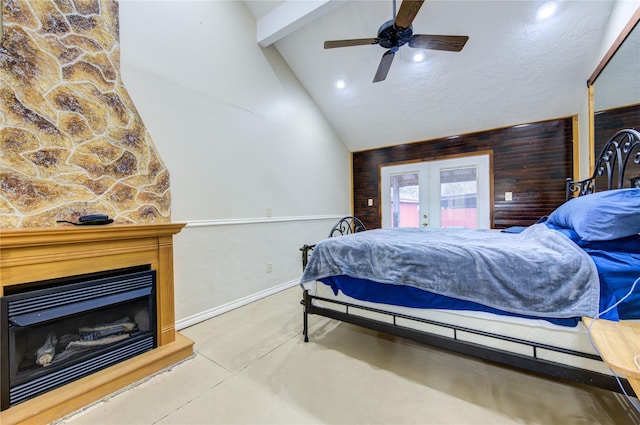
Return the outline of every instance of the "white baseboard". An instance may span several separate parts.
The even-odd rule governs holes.
[[[180,330],[212,318],[216,316],[264,298],[290,288],[299,284],[299,278],[259,292],[237,300],[196,314],[183,319],[177,320],[175,324],[176,330]]]

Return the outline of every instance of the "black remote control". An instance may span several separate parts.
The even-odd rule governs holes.
[[[93,214],[89,215],[86,215],[79,218],[79,222],[83,223],[86,222],[104,221],[109,219],[108,215],[102,214]]]

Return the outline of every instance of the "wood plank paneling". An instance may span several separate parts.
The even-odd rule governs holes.
[[[399,145],[352,153],[353,179],[353,213],[362,220],[367,228],[381,228],[380,195],[380,166],[411,161],[430,161],[463,154],[470,155],[483,151],[493,151],[493,204],[492,227],[501,228],[517,225],[530,225],[543,216],[548,214],[565,200],[565,179],[572,176],[573,166],[573,118],[564,118],[432,140]],[[509,202],[504,200],[504,192],[513,192],[513,200]],[[367,199],[374,199],[373,207],[367,206]]]

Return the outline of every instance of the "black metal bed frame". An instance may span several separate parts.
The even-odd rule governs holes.
[[[303,333],[305,342],[309,342],[308,327],[308,315],[314,314],[394,335],[466,355],[564,380],[618,392],[622,392],[621,385],[627,393],[633,395],[633,390],[626,379],[620,378],[620,384],[614,376],[538,358],[538,350],[542,349],[555,352],[593,360],[601,361],[600,357],[596,355],[538,343],[493,333],[411,316],[326,298],[310,294],[308,290],[303,291]],[[595,171],[590,178],[580,181],[567,180],[566,187],[567,200],[576,195],[581,196],[595,191],[595,179],[599,176],[607,175],[607,189],[626,187],[624,177],[630,163],[640,164],[640,132],[627,128],[616,133],[605,146],[596,163]],[[527,345],[532,349],[533,356],[520,354],[459,339],[457,333],[464,332]],[[337,236],[366,230],[362,222],[355,217],[348,216],[341,219],[331,230],[329,237]],[[405,319],[451,329],[454,336],[449,337],[396,324],[397,318]],[[390,316],[393,322],[389,323],[350,313],[350,309],[365,310]],[[299,249],[302,251],[303,270],[315,245],[305,245]],[[314,300],[343,306],[344,311],[314,305]],[[629,180],[633,188],[640,180],[640,175]]]
[[[616,132],[603,148],[600,155],[596,161],[593,175],[587,179],[580,181],[574,181],[568,177],[566,184],[566,198],[567,200],[576,195],[579,196],[595,192],[596,181],[597,177],[606,176],[607,180],[607,190],[620,189],[624,187],[625,183],[625,174],[627,167],[630,163],[640,164],[640,132],[633,129],[626,129]],[[629,177],[630,187],[640,187],[640,175]]]
[[[347,216],[340,219],[332,228],[328,236],[329,238],[339,236],[355,233],[366,230],[366,229],[362,221],[355,217],[351,216]],[[308,261],[309,255],[315,246],[315,244],[311,245],[304,244],[300,249],[302,252],[302,264],[303,270],[305,269]]]

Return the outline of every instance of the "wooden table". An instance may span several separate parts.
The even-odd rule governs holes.
[[[585,317],[583,317],[583,321],[587,327],[591,326],[590,331],[592,339],[604,362],[617,373],[625,376],[631,385],[637,395],[640,395],[640,368],[634,363],[634,357],[638,354],[638,364],[640,364],[640,323],[631,321],[622,321],[616,322],[602,319],[598,319],[591,325],[593,319]]]

